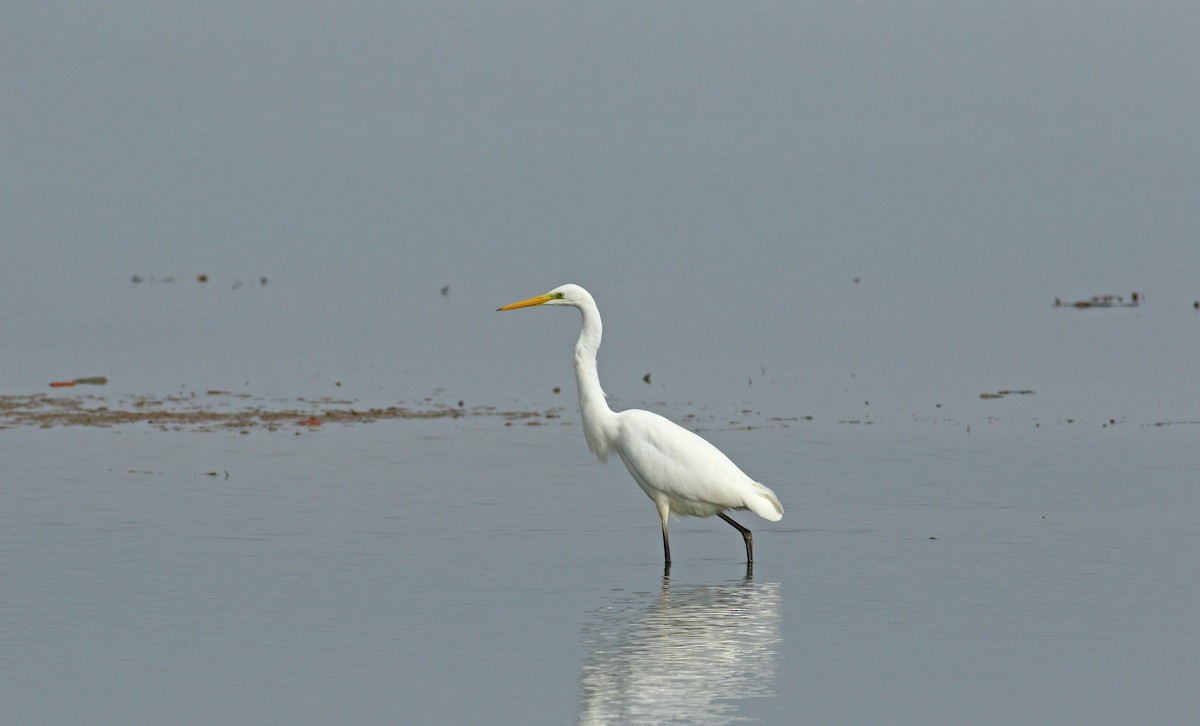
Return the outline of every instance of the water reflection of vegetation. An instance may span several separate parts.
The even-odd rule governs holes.
[[[595,611],[583,634],[587,651],[582,670],[580,724],[673,722],[701,724],[726,724],[738,719],[738,704],[742,699],[774,696],[773,685],[779,641],[780,583],[753,583],[750,569],[743,580],[729,585],[671,586],[669,570],[663,576],[661,592],[617,597]]]

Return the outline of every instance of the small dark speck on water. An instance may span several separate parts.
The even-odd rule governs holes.
[[[643,376],[643,380],[646,384],[650,384],[651,382],[651,375],[652,374],[648,373]]]
[[[447,296],[448,298],[449,289],[450,291],[450,286],[448,285],[443,285],[440,291],[443,296]]]

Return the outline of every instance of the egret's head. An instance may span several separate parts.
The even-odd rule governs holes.
[[[544,305],[563,305],[579,307],[589,303],[594,305],[594,301],[589,293],[582,287],[572,284],[566,284],[544,294],[509,304],[498,309],[498,311],[504,311],[528,307]]]

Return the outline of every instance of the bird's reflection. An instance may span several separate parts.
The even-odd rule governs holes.
[[[587,652],[582,671],[582,700],[579,719],[580,724],[673,722],[722,725],[737,719],[741,699],[774,695],[773,684],[779,641],[780,583],[754,583],[749,567],[743,580],[719,585],[671,585],[669,566],[663,573],[661,592],[616,596],[595,611],[584,631]]]

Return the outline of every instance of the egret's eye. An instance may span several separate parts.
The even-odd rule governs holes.
[[[560,291],[561,292],[557,292],[551,293],[551,298],[554,299],[563,299],[564,297],[564,293]]]

